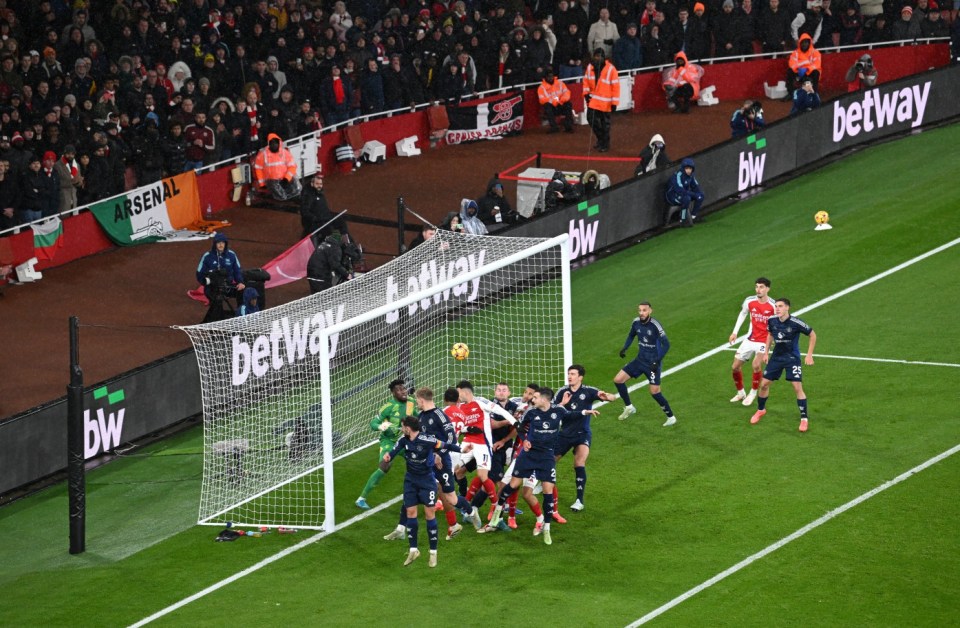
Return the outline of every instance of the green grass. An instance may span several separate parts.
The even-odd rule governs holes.
[[[960,369],[822,358],[804,371],[812,431],[800,435],[792,392],[783,381],[774,384],[766,417],[750,427],[750,410],[731,403],[730,352],[721,352],[664,379],[664,391],[681,421],[675,428],[661,429],[662,415],[643,388],[633,393],[639,414],[618,423],[619,402],[606,407],[595,421],[585,512],[569,513],[573,485],[570,459],[559,464],[562,511],[571,523],[554,527],[554,545],[548,548],[531,536],[529,514],[515,533],[441,539],[439,569],[427,570],[426,558],[404,569],[405,543],[380,540],[396,523],[393,507],[302,549],[158,620],[157,625],[411,625],[438,620],[459,625],[534,624],[605,626],[627,624],[846,502],[960,443],[957,409]],[[960,236],[960,188],[934,167],[960,143],[959,125],[870,149],[711,216],[705,226],[668,233],[573,273],[575,358],[587,366],[587,382],[606,388],[622,361],[616,357],[639,300],[650,299],[672,342],[667,368],[723,344],[757,275],[773,279],[772,295],[789,297],[797,310]],[[87,554],[68,557],[65,487],[58,486],[0,509],[1,622],[11,626],[133,623],[308,537],[307,533],[214,543],[215,528],[194,526],[199,485],[201,434],[194,430],[154,446],[150,457],[115,462],[89,474]],[[951,457],[867,501],[666,612],[655,623],[680,626],[947,625],[957,621],[960,546],[955,523],[960,515],[960,458]],[[957,275],[960,247],[954,247],[801,316],[818,331],[818,354],[960,363]],[[358,512],[351,504],[373,466],[373,448],[337,464],[337,508],[340,521]],[[393,472],[373,494],[371,503],[399,494],[402,474]],[[814,233],[812,216],[819,208],[829,210],[835,230]]]

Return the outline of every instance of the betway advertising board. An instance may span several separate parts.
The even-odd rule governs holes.
[[[782,120],[753,135],[731,140],[692,156],[696,164],[695,174],[706,196],[706,204],[747,194],[774,179],[814,164],[835,153],[960,115],[960,66],[950,66],[840,97],[825,103],[820,109]],[[676,162],[661,171],[617,184],[590,199],[537,218],[502,233],[534,237],[550,237],[566,232],[570,234],[573,260],[663,225],[667,207],[663,197],[666,183],[680,165]]]
[[[120,446],[201,412],[199,376],[194,351],[185,351],[86,389],[83,404],[84,458],[89,459],[111,451]],[[67,406],[65,398],[53,403],[0,422],[0,495],[11,490],[65,469],[67,464]]]

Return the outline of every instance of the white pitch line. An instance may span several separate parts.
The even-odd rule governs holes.
[[[627,626],[633,628],[644,624],[715,584],[822,525],[834,518],[880,493],[896,485],[912,476],[960,451],[960,444],[953,447],[842,505],[767,547],[732,566],[645,615]]]
[[[268,557],[253,565],[159,611],[131,625],[130,628],[138,628],[154,621],[230,584],[324,538],[333,532],[324,531],[316,534],[296,544]],[[333,533],[338,531],[400,502],[402,495],[396,497],[335,526]]]
[[[862,361],[899,364],[960,368],[960,364],[899,359],[893,359],[853,356],[849,356],[825,354],[814,354],[815,358],[837,359],[857,361]],[[728,351],[736,351],[737,347],[729,347]]]
[[[134,624],[131,628],[142,626],[217,590],[327,536],[327,532],[322,532],[261,561],[256,564],[174,604]],[[810,311],[843,296],[877,281],[951,247],[960,244],[960,237],[949,242],[838,292],[797,311],[797,315]],[[700,362],[727,349],[729,344],[725,343],[717,347],[664,371],[661,376],[666,376]],[[335,531],[344,528],[377,512],[400,500],[400,496],[336,526]],[[632,391],[646,385],[648,381],[644,380],[628,389]],[[598,407],[605,404],[601,402],[594,407]]]

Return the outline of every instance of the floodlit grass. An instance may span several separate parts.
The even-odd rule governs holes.
[[[879,484],[960,443],[957,403],[959,368],[819,358],[804,370],[812,430],[800,435],[794,396],[785,381],[775,382],[765,419],[750,427],[750,409],[731,403],[730,352],[719,353],[665,378],[663,389],[681,422],[673,428],[661,428],[662,414],[643,388],[632,393],[639,413],[621,424],[619,401],[604,407],[595,422],[585,512],[572,514],[573,474],[569,457],[559,463],[561,510],[571,523],[554,526],[551,548],[532,537],[529,513],[515,533],[478,536],[469,530],[451,542],[440,540],[440,567],[428,570],[425,558],[404,569],[405,543],[380,540],[396,524],[396,508],[371,516],[159,619],[157,625],[418,625],[437,621],[459,625],[625,625]],[[960,236],[960,187],[931,165],[960,146],[960,125],[870,149],[724,211],[696,229],[675,231],[581,269],[573,275],[575,358],[587,366],[587,382],[611,390],[611,378],[622,363],[617,356],[639,300],[649,299],[672,342],[665,369],[723,344],[757,275],[772,278],[774,296],[788,296],[798,310]],[[0,583],[4,589],[3,625],[132,624],[308,537],[307,533],[214,543],[217,528],[194,526],[199,485],[201,435],[195,430],[149,448],[155,456],[115,462],[88,475],[88,553],[68,557],[65,487],[57,486],[0,510]],[[960,460],[953,456],[865,502],[658,617],[662,625],[945,625],[953,623],[959,603],[960,543],[957,532]],[[818,332],[817,354],[960,363],[960,334],[957,330],[959,247],[954,247],[802,315]],[[337,508],[340,521],[358,512],[352,503],[376,462],[372,447],[337,464]],[[400,467],[389,474],[369,500],[376,504],[400,493]],[[813,213],[829,210],[835,229],[814,233]]]

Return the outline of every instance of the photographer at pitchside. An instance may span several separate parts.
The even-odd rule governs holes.
[[[225,298],[232,297],[237,298],[242,295],[245,287],[242,271],[238,257],[234,251],[230,249],[227,236],[222,233],[218,233],[214,236],[212,248],[202,256],[196,272],[197,281],[204,287],[204,292],[210,303],[210,310],[207,317],[214,316],[220,313],[225,305],[233,309]]]
[[[877,84],[878,78],[878,73],[869,54],[863,54],[847,71],[845,78],[848,92],[852,92],[872,88]]]

